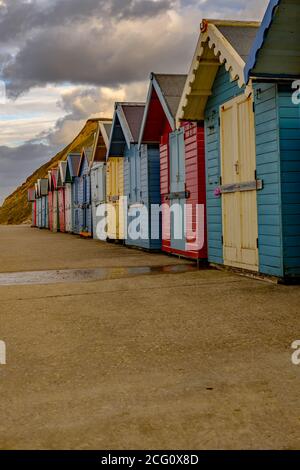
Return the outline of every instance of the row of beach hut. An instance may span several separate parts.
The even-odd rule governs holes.
[[[117,221],[108,211],[107,240],[123,241],[129,246],[147,250],[155,250],[217,265],[284,279],[298,278],[300,274],[300,111],[296,80],[300,79],[300,0],[271,0],[262,23],[239,21],[203,20],[200,35],[189,73],[185,75],[151,74],[146,103],[116,103],[113,120],[99,119],[93,145],[77,154],[71,154],[28,192],[33,208],[33,226],[97,238],[97,211],[103,203],[117,208]],[[137,212],[145,214],[145,224],[140,223],[140,238],[132,237],[129,228]],[[154,217],[153,210],[160,205],[161,217]],[[181,208],[179,219],[172,211],[173,206]],[[183,230],[178,238],[178,223]]]

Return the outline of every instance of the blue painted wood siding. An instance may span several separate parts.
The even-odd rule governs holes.
[[[127,196],[129,205],[137,202],[137,193],[136,170],[136,161],[138,150],[137,145],[132,144],[130,149],[126,146],[124,153],[124,187],[125,195]]]
[[[79,234],[81,229],[82,223],[82,212],[79,208],[80,195],[79,197],[80,189],[80,179],[79,177],[75,177],[73,181],[72,188],[72,198],[73,214],[72,218],[73,224],[73,233],[78,234]]]
[[[211,263],[223,264],[222,225],[222,203],[221,198],[217,198],[214,194],[215,189],[219,187],[221,172],[220,125],[220,113],[219,109],[221,105],[241,94],[244,90],[240,89],[236,81],[232,82],[229,74],[223,65],[219,70],[214,83],[211,96],[209,97],[205,113],[205,143],[206,165],[207,211],[208,241],[208,258]]]
[[[80,172],[78,180],[79,180],[78,189],[79,214],[78,215],[79,228],[79,232],[86,231],[92,234],[92,220],[91,197],[91,184],[89,170],[89,166],[86,158],[84,158]]]
[[[280,277],[300,275],[300,115],[300,107],[293,104],[291,98],[292,90],[286,86],[282,86],[275,83],[254,83],[257,178],[263,180],[263,190],[257,192],[258,223],[259,239],[259,271],[264,274]],[[219,70],[213,88],[213,93],[207,104],[205,116],[205,131],[207,196],[208,240],[208,250],[209,262],[223,264],[222,230],[222,209],[221,198],[214,197],[214,190],[219,186],[220,172],[220,149],[219,106],[242,93],[235,82],[230,82],[229,76],[224,67]]]
[[[144,204],[148,209],[149,216],[148,220],[149,228],[149,239],[132,240],[128,237],[126,244],[132,246],[136,246],[140,248],[152,250],[157,250],[161,249],[161,224],[159,219],[156,228],[160,236],[158,240],[151,240],[151,230],[155,223],[151,216],[151,204],[160,204],[160,160],[159,147],[142,145],[140,151],[137,145],[132,145],[130,149],[126,148],[124,155],[124,182],[125,194],[128,199],[128,209],[135,204]],[[130,218],[128,218],[128,225],[130,222]]]
[[[37,226],[38,228],[42,228],[42,202],[41,198],[38,198],[37,201]]]
[[[292,103],[292,95],[293,91],[290,85],[284,86],[278,85],[278,100],[280,131],[281,179],[281,185],[283,240],[283,264],[285,276],[300,276],[300,106]]]
[[[259,83],[254,85],[255,109],[256,143],[257,178],[263,180],[263,190],[257,192],[259,244],[259,271],[264,274],[272,275],[280,277],[283,276],[282,239],[281,189],[280,162],[279,125],[277,84],[263,84]]]
[[[152,231],[159,234],[159,239],[155,240],[150,238],[149,243],[149,248],[155,250],[160,250],[162,245],[162,239],[161,218],[152,217],[151,206],[152,204],[161,205],[160,184],[160,151],[158,145],[142,146],[141,161],[141,178],[142,200],[149,206],[150,226],[150,236]],[[148,191],[146,191],[146,184],[148,187]],[[147,166],[146,157],[147,156],[148,164]]]

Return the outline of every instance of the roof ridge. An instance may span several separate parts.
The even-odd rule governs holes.
[[[90,118],[87,120],[87,124],[89,122],[105,122],[112,121],[112,118]]]
[[[179,77],[183,77],[187,75],[187,73],[173,74],[175,73],[159,73],[153,72],[152,71],[151,76],[166,76]]]
[[[216,26],[222,26],[241,27],[245,27],[245,26],[257,28],[261,26],[261,22],[252,20],[235,20],[211,19],[203,18],[203,19],[200,25],[201,32],[205,32],[207,28],[208,24],[212,24]]]
[[[129,106],[133,107],[136,106],[140,107],[145,106],[146,103],[140,102],[116,102],[116,106]]]

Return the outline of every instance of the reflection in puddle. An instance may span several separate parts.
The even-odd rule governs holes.
[[[19,285],[45,284],[68,283],[80,282],[98,280],[104,280],[125,278],[136,277],[142,275],[169,274],[176,274],[197,271],[197,267],[192,264],[188,264],[184,265],[157,266],[153,267],[146,266],[144,267],[120,267],[106,268],[84,269],[39,271],[29,272],[7,273],[0,273],[0,286]]]

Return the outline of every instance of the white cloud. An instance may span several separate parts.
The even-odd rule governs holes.
[[[143,0],[58,0],[40,0],[5,2],[0,0],[0,37],[2,41],[0,49],[0,64],[6,64],[7,54],[11,53],[10,64],[3,68],[15,91],[25,90],[32,85],[37,86],[19,97],[16,101],[10,101],[0,108],[0,145],[5,146],[0,149],[0,191],[2,195],[21,182],[20,178],[36,169],[36,165],[57,150],[57,146],[63,147],[73,139],[88,117],[108,117],[112,115],[114,101],[144,101],[146,96],[147,80],[150,72],[186,73],[188,69],[199,34],[199,25],[203,17],[246,19],[261,19],[269,0],[254,0],[250,3],[243,0]],[[45,152],[38,158],[29,158],[33,141],[47,138],[51,147],[39,147],[39,152]],[[15,150],[16,158],[11,167],[15,171],[9,171],[9,166],[14,154],[13,146],[25,144],[22,175],[18,172],[16,163],[22,153],[22,146]],[[8,11],[1,7],[4,2],[9,8],[9,17],[3,16],[3,12]]]

